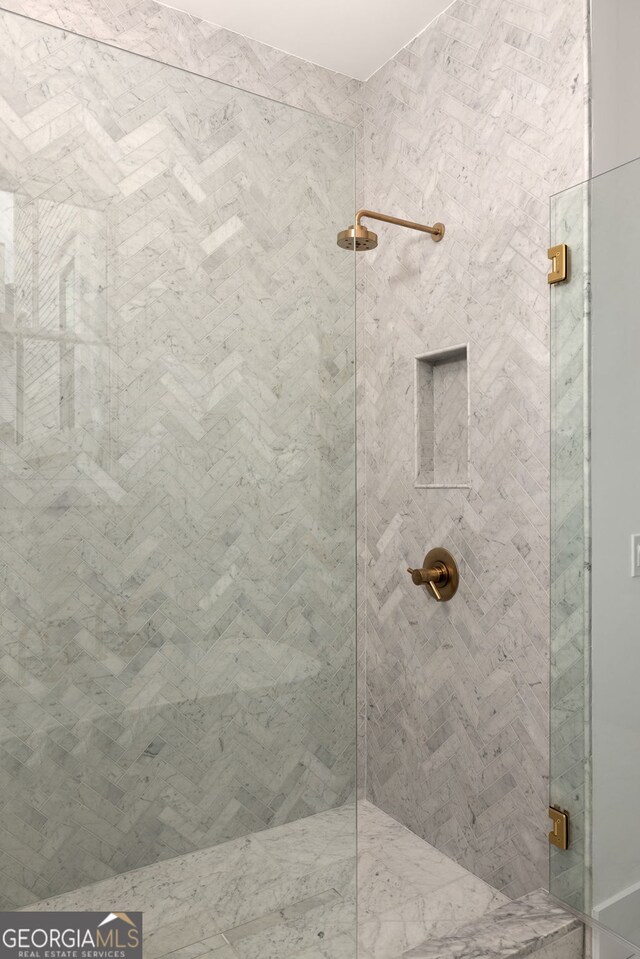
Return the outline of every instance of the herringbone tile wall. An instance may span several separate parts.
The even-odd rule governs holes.
[[[342,804],[353,793],[355,768],[354,412],[353,261],[335,246],[335,231],[353,212],[353,129],[10,14],[0,14],[0,82],[2,298],[2,655],[0,659],[1,905],[21,905],[139,866]]]
[[[369,724],[361,723],[361,774],[369,766],[368,797],[477,873],[514,895],[546,882],[547,661],[548,499],[548,314],[545,281],[549,194],[583,177],[586,81],[583,66],[585,19],[581,0],[559,5],[547,0],[459,2],[364,86],[148,0],[65,0],[6,0],[5,7],[344,121],[360,130],[363,97],[367,116],[366,190],[358,182],[359,202],[447,223],[447,241],[436,246],[421,238],[385,230],[377,252],[358,258],[359,545],[366,557],[359,600],[367,603],[367,647],[359,642],[361,676],[368,674],[368,690],[361,684],[360,716],[368,706]],[[470,343],[472,422],[471,492],[413,489],[411,382],[414,354],[461,342]],[[437,541],[451,545],[461,561],[463,583],[456,608],[441,609],[412,593],[401,570]]]
[[[141,55],[148,56],[239,88],[355,126],[361,121],[361,82],[318,66],[208,22],[150,0],[70,0],[3,0],[2,9],[13,11]]]
[[[442,220],[448,228],[444,242],[436,244],[421,236],[386,228],[366,267],[365,365],[367,574],[367,793],[370,800],[475,873],[513,896],[547,884],[549,585],[549,312],[546,280],[549,194],[584,178],[585,82],[584,69],[586,18],[582,0],[557,5],[551,0],[459,0],[366,84],[365,138],[366,205],[427,222]],[[471,490],[414,489],[413,356],[462,343],[469,343],[471,422]],[[449,606],[438,606],[415,589],[404,570],[437,544],[453,550],[462,573],[461,590]]]
[[[357,144],[361,144],[363,83],[323,68],[208,22],[150,0],[63,0],[2,0],[5,8],[136,53],[140,53],[246,90],[346,123],[354,129]],[[363,743],[366,736],[364,663],[365,645],[363,636],[359,644],[361,673],[358,730]],[[363,409],[363,324],[357,320],[357,374],[360,405]],[[356,207],[363,207],[364,162],[362,148],[356,151]],[[364,506],[360,513],[358,536],[359,552],[358,577],[364,577]],[[364,795],[365,750],[363,745],[359,752],[360,795]],[[358,629],[364,630],[364,586],[358,589],[359,602]],[[363,458],[365,429],[364,418],[359,417],[358,457]],[[359,500],[364,504],[364,464],[359,460]],[[363,263],[359,263],[360,285],[363,290]]]

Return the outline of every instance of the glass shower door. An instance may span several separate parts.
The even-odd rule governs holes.
[[[0,176],[1,470],[0,771],[3,813],[0,834],[0,900],[3,910],[46,902],[46,908],[143,909],[147,942],[156,955],[227,933],[239,954],[293,955],[333,935],[354,943],[355,611],[354,260],[336,247],[335,232],[354,210],[354,131],[338,123],[7,13],[0,13],[2,119]]]
[[[553,199],[553,243],[567,242],[571,248],[572,266],[569,282],[552,291],[554,381],[552,579],[552,802],[569,811],[573,832],[568,852],[552,851],[551,889],[557,896],[634,945],[640,947],[640,844],[636,822],[640,793],[640,699],[638,695],[640,598],[640,466],[640,381],[636,362],[640,352],[640,283],[637,264],[640,247],[640,161],[634,161]]]

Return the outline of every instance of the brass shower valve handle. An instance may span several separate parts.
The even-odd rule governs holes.
[[[422,569],[410,569],[406,571],[411,575],[414,585],[425,587],[436,600],[440,602],[450,600],[457,591],[459,583],[459,575],[457,565],[451,554],[445,549],[440,547],[431,550],[425,557]]]
[[[448,580],[448,575],[445,565],[440,563],[429,569],[410,569],[406,570],[411,574],[414,585],[419,586],[425,586],[430,589],[437,600],[441,602],[442,598],[437,586],[444,586]]]

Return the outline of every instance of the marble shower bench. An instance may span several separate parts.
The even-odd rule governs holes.
[[[460,927],[455,933],[428,941],[404,953],[403,959],[519,959],[530,956],[540,959],[582,959],[584,952],[584,929],[582,923],[554,902],[545,890],[540,890],[519,899],[502,905],[479,918]]]

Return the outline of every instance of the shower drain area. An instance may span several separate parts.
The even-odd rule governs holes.
[[[415,357],[415,488],[468,488],[470,484],[470,458],[469,449],[470,403],[468,346],[464,344],[422,354]]]

